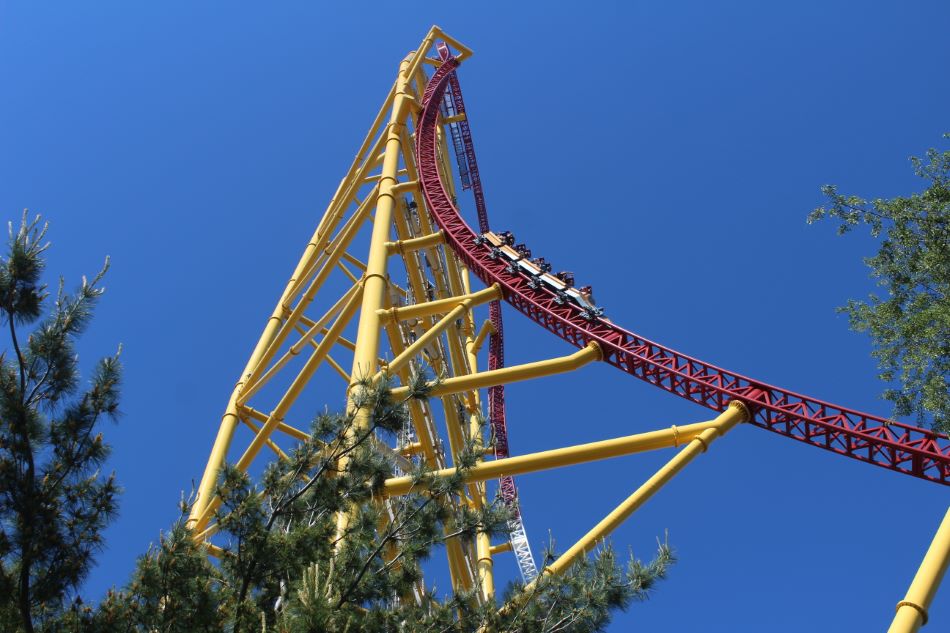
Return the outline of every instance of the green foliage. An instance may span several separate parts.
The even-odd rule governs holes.
[[[669,567],[675,561],[671,547],[666,543],[659,543],[656,558],[646,564],[631,555],[625,570],[619,563],[613,549],[608,546],[598,549],[592,557],[580,560],[562,576],[542,576],[536,590],[525,592],[520,586],[509,592],[506,601],[516,608],[495,625],[498,630],[535,632],[560,631],[600,631],[609,623],[611,612],[617,609],[626,610],[633,601],[645,601],[657,582],[665,577]],[[557,558],[551,549],[545,556],[546,563]]]
[[[657,559],[646,565],[632,559],[626,572],[617,564],[611,548],[603,548],[595,558],[578,563],[567,575],[545,577],[535,588],[511,587],[507,595],[518,608],[502,609],[476,601],[478,588],[459,590],[447,599],[422,583],[423,564],[441,547],[470,547],[479,532],[503,537],[511,513],[500,499],[477,510],[459,502],[465,488],[462,473],[474,466],[484,449],[475,442],[465,447],[459,460],[460,473],[443,479],[419,467],[409,474],[416,485],[412,494],[386,499],[380,493],[383,482],[396,474],[393,456],[380,441],[399,433],[408,422],[405,403],[393,401],[389,383],[362,381],[353,397],[356,405],[371,413],[362,427],[354,415],[320,415],[311,423],[311,436],[284,459],[271,464],[255,484],[244,474],[230,467],[222,470],[217,491],[223,502],[216,515],[218,563],[209,563],[184,526],[189,507],[183,503],[182,518],[140,562],[133,580],[124,591],[112,593],[96,611],[77,605],[69,614],[71,626],[88,632],[218,631],[274,633],[464,631],[597,631],[608,623],[611,611],[643,598],[673,560],[668,546],[662,545]],[[426,397],[417,388],[413,397]]]
[[[98,363],[88,388],[80,392],[80,374],[74,342],[91,320],[94,305],[103,291],[98,286],[109,263],[91,282],[84,279],[76,293],[65,293],[62,280],[48,315],[42,317],[48,294],[43,282],[46,225],[25,216],[16,232],[11,223],[8,252],[0,264],[0,316],[8,327],[10,342],[0,361],[0,630],[30,632],[58,616],[64,601],[89,573],[95,552],[102,547],[101,531],[115,515],[118,487],[113,476],[102,476],[99,471],[110,451],[95,428],[103,417],[116,417],[120,371],[118,356],[104,358]],[[24,343],[19,328],[36,324]]]
[[[869,202],[859,197],[841,195],[833,185],[821,188],[830,201],[829,206],[816,209],[808,217],[809,223],[827,217],[839,219],[838,234],[844,234],[860,224],[867,225],[873,237],[881,239],[878,254],[864,260],[878,284],[887,290],[886,299],[871,293],[866,301],[852,300],[839,310],[847,314],[853,330],[870,333],[881,371],[880,378],[893,386],[884,391],[883,397],[895,403],[895,415],[915,415],[920,422],[930,416],[935,428],[950,432],[950,152],[930,149],[925,160],[915,157],[911,159],[915,173],[929,183],[922,193]]]

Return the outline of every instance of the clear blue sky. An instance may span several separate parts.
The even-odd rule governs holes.
[[[126,580],[135,560],[175,517],[178,495],[200,475],[230,389],[280,290],[392,82],[399,61],[435,22],[476,51],[460,70],[494,226],[512,229],[537,252],[591,284],[612,318],[629,329],[714,363],[797,391],[886,415],[867,339],[850,332],[834,307],[871,289],[861,258],[876,249],[866,236],[834,237],[833,225],[805,225],[825,182],[871,197],[898,195],[921,187],[906,158],[938,144],[949,127],[950,7],[941,1],[846,3],[671,2],[502,4],[470,3],[335,4],[290,2],[255,7],[239,3],[4,3],[0,15],[0,207],[6,220],[28,206],[51,220],[50,271],[74,282],[112,255],[107,295],[80,352],[87,366],[122,342],[126,372],[121,423],[105,430],[124,492],[121,512],[85,592],[93,597]],[[681,560],[650,601],[618,616],[611,630],[696,631],[883,631],[948,504],[948,489],[816,450],[752,427],[734,430],[614,535],[614,544],[648,557],[665,529]],[[707,418],[707,412],[604,366],[509,390],[511,449],[526,452]],[[552,533],[564,548],[632,491],[667,454],[617,460],[519,479],[526,525],[537,550]],[[565,353],[566,346],[511,311],[506,321],[511,363]],[[933,631],[950,629],[950,588],[944,588],[931,612]]]

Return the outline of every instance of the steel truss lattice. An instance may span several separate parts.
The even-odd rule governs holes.
[[[392,461],[393,477],[385,482],[385,495],[403,495],[415,485],[404,473],[423,463],[439,477],[452,475],[463,445],[473,442],[492,449],[465,477],[466,492],[452,502],[476,507],[491,500],[485,481],[497,479],[499,494],[512,511],[510,540],[492,545],[486,533],[469,543],[450,542],[446,554],[454,588],[475,589],[481,601],[494,602],[494,559],[511,549],[525,584],[534,587],[538,574],[518,502],[514,475],[650,450],[680,448],[670,462],[542,572],[559,574],[591,549],[714,441],[742,421],[847,457],[941,484],[950,484],[950,443],[944,435],[800,395],[711,365],[646,339],[608,320],[587,291],[575,288],[573,277],[554,273],[509,237],[491,230],[468,116],[456,70],[471,51],[434,26],[419,47],[403,60],[396,81],[282,293],[230,397],[200,485],[190,522],[195,537],[215,553],[215,479],[226,460],[248,472],[266,447],[280,460],[292,444],[307,437],[299,422],[304,408],[332,407],[344,399],[358,422],[363,414],[353,394],[384,373],[394,379],[393,397],[405,394],[412,372],[426,366],[444,378],[432,384],[429,401],[409,401],[411,425],[392,446],[378,446]],[[714,420],[528,455],[513,455],[508,442],[504,385],[574,370],[599,359],[650,384],[715,411]],[[501,301],[579,349],[569,356],[506,368]],[[460,211],[459,194],[470,189],[478,230],[471,228]],[[927,605],[911,604],[923,614]]]

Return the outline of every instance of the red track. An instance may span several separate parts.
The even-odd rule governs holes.
[[[504,260],[491,258],[491,245],[476,243],[477,234],[464,221],[439,177],[436,136],[442,99],[459,61],[449,56],[434,73],[427,86],[417,127],[417,159],[421,188],[429,209],[456,254],[485,284],[499,283],[507,303],[578,348],[597,341],[607,362],[647,382],[716,411],[723,411],[733,398],[748,404],[753,412],[753,424],[794,439],[859,460],[932,481],[950,485],[950,443],[946,435],[862,413],[774,387],[725,370],[654,343],[602,319],[587,320],[578,306],[568,303],[559,305],[554,294],[543,287],[531,288],[527,277],[507,271]]]
[[[532,582],[538,573],[525,532],[517,490],[513,477],[505,475],[499,478],[499,491],[512,514],[509,524],[511,530],[511,543],[525,583]],[[463,180],[463,188],[471,188],[474,196],[479,228],[481,234],[489,230],[488,214],[469,125],[466,117],[457,123],[460,137],[456,146],[456,153],[461,148],[465,156],[458,156],[460,169],[465,166],[467,178]],[[488,403],[489,421],[494,441],[494,458],[501,459],[509,457],[509,446],[507,432],[504,384],[488,388]],[[496,300],[489,303],[489,316],[492,328],[489,340],[488,370],[494,370],[504,367],[504,345],[503,322],[500,302]],[[455,114],[465,114],[466,110],[457,74],[452,72],[448,76],[448,91]],[[448,47],[442,42],[436,47],[443,62],[451,57]]]

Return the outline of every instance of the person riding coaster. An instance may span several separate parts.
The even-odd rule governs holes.
[[[491,250],[490,257],[495,260],[502,259],[507,261],[506,271],[511,274],[520,273],[528,277],[531,289],[546,288],[555,294],[555,300],[560,306],[571,302],[581,309],[585,319],[591,320],[603,317],[604,309],[596,305],[592,296],[592,289],[589,285],[578,289],[574,288],[575,281],[574,274],[569,271],[561,271],[555,274],[551,274],[552,266],[544,257],[531,258],[531,250],[523,243],[513,246],[516,237],[509,231],[503,231],[499,233],[489,231],[475,238],[475,244],[488,246]]]

